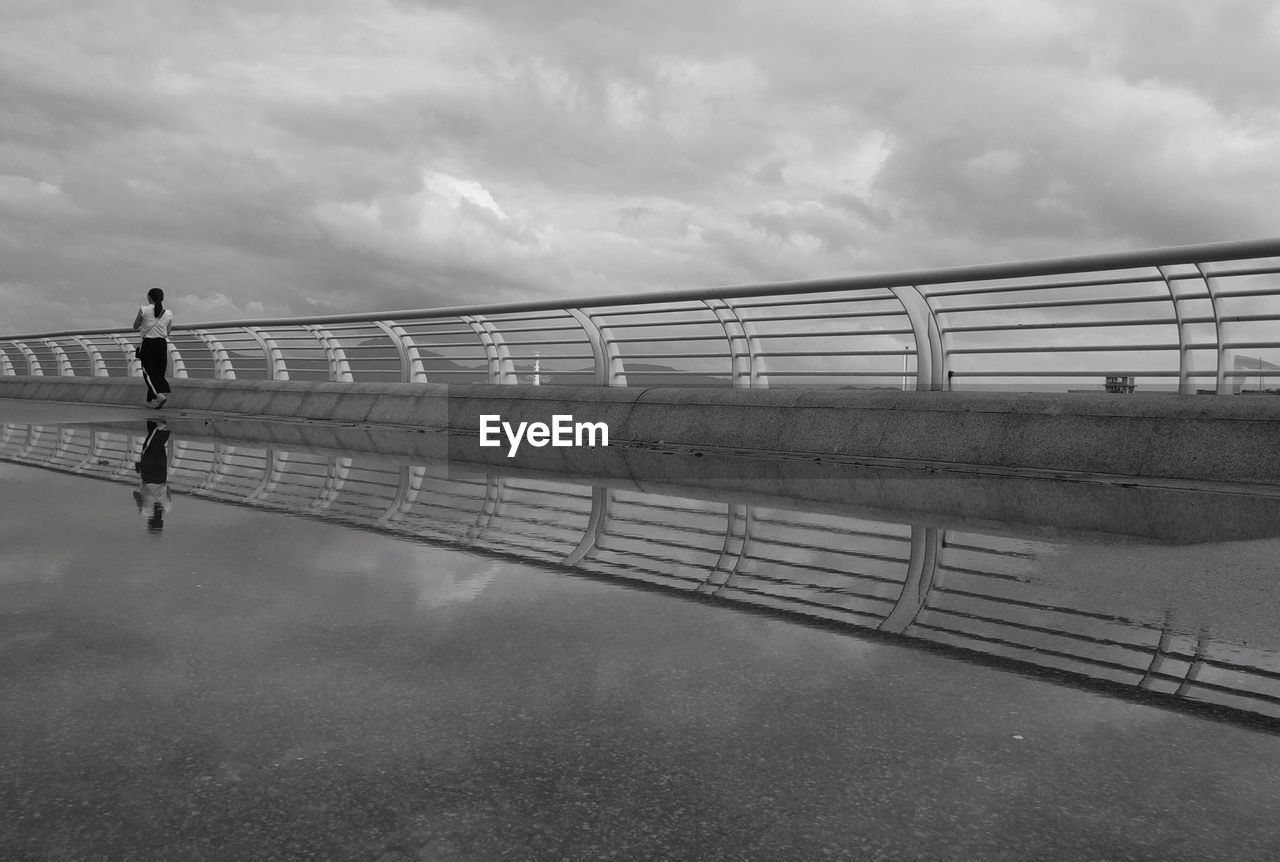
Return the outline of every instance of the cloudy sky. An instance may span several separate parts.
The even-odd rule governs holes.
[[[642,0],[340,0],[140,0],[87,4],[71,0],[0,0],[0,330],[12,333],[128,324],[146,289],[162,286],[184,321],[405,308],[808,278],[1276,235],[1280,180],[1280,4],[1262,1],[946,0],[911,2],[700,0],[661,3]]]

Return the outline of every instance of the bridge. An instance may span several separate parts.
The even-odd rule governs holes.
[[[1185,392],[1236,392],[1254,377],[1260,390],[1280,359],[1276,324],[1280,316],[1280,238],[1025,262],[717,289],[591,298],[572,303],[550,300],[470,307],[175,326],[169,362],[175,378],[297,381],[596,385],[601,386],[725,386],[743,388],[887,386],[920,390],[1098,388],[1105,377],[1133,378],[1135,387]],[[137,376],[132,331],[111,329],[0,336],[0,375]]]
[[[1176,808],[1186,771],[1228,788],[1250,761],[1269,765],[1280,720],[1280,638],[1271,619],[1280,526],[1280,399],[1265,397],[1280,353],[1280,239],[649,296],[178,326],[169,347],[175,394],[163,411],[144,410],[131,333],[116,329],[0,336],[0,504],[7,507],[0,596],[7,619],[0,654],[34,711],[4,751],[50,811],[58,787],[113,785],[108,776],[135,763],[104,756],[100,739],[135,736],[170,765],[145,778],[170,796],[202,793],[184,769],[229,800],[295,787],[359,809],[349,791],[318,791],[328,778],[460,816],[490,804],[517,813],[540,785],[582,782],[589,798],[664,812],[691,789],[679,770],[712,750],[727,763],[714,793],[761,800],[784,786],[792,801],[760,815],[775,833],[799,817],[840,842],[873,832],[889,815],[837,817],[831,802],[852,788],[907,806],[920,786],[874,777],[909,773],[904,753],[880,763],[877,751],[974,758],[992,784],[942,783],[936,805],[962,819],[958,801],[1013,781],[1024,795],[992,806],[1050,805],[1070,840],[1113,847],[1147,804],[1105,791],[1109,818],[1092,820],[1093,792],[1122,778],[1102,759],[1087,765],[1089,793],[1055,796],[1038,778],[1044,757],[1081,758],[1081,745],[1163,764],[1175,738],[1186,768],[1148,770],[1153,794]],[[481,416],[543,421],[557,413],[609,424],[608,447],[507,451],[477,445]],[[1247,805],[1221,792],[1180,813],[1222,847],[1258,832]],[[626,802],[612,790],[649,756],[661,774]],[[880,838],[923,848],[948,831],[936,824]],[[32,729],[52,721],[69,730],[54,743]],[[78,757],[74,782],[51,745]],[[126,846],[107,826],[94,846]],[[444,738],[462,754],[422,752]],[[653,855],[656,847],[632,836],[623,845]],[[814,752],[840,765],[829,777]]]

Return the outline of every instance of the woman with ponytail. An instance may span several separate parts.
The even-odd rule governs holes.
[[[164,292],[157,287],[147,292],[148,305],[141,306],[132,327],[141,333],[142,341],[137,354],[142,366],[142,374],[147,387],[147,403],[149,407],[158,408],[163,406],[171,389],[165,377],[167,365],[168,347],[167,340],[173,321],[173,312],[163,307]]]

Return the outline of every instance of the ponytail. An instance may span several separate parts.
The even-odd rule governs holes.
[[[161,317],[164,312],[163,302],[164,296],[163,290],[159,288],[153,288],[147,292],[147,299],[152,302],[154,314],[157,320]]]

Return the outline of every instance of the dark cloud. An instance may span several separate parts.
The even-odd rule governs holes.
[[[40,330],[126,318],[138,292],[159,285],[186,299],[192,314],[304,314],[323,307],[343,311],[785,279],[1259,236],[1274,232],[1270,201],[1280,189],[1280,127],[1267,84],[1279,74],[1280,18],[1271,4],[926,2],[904,5],[809,0],[802,5],[581,3],[273,2],[206,4],[136,0],[111,11],[65,2],[15,4],[0,38],[0,284],[9,298],[5,329]]]

